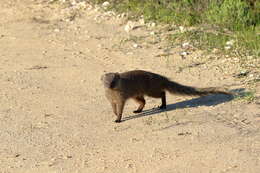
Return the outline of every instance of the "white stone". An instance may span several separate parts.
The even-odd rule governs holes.
[[[133,44],[133,46],[134,48],[138,48],[139,47],[138,44]]]
[[[186,56],[190,53],[186,52],[181,52],[180,55],[185,56]]]
[[[179,27],[179,28],[181,32],[184,32],[185,30],[186,29],[182,26]]]
[[[186,42],[182,44],[182,47],[186,47],[189,46],[189,42]]]
[[[231,46],[227,45],[229,46],[225,46],[225,50],[227,50],[231,49]]]
[[[54,32],[60,32],[60,30],[56,28],[55,30],[54,28]]]
[[[142,17],[139,21],[140,24],[143,25],[145,24],[145,22],[143,18]]]
[[[101,5],[105,8],[106,8],[111,4],[107,1],[106,1]]]
[[[231,41],[227,41],[226,44],[227,45],[231,46],[236,42],[233,40],[229,40]]]
[[[128,32],[134,28],[134,23],[132,21],[128,21],[124,29],[125,29],[126,32]]]

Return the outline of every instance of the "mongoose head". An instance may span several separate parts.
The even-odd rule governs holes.
[[[103,82],[104,87],[112,89],[115,88],[120,78],[120,77],[119,73],[107,73],[103,75],[102,75],[101,79]]]

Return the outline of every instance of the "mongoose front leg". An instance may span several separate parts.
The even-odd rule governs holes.
[[[159,109],[166,109],[166,96],[165,92],[162,92],[161,95],[161,99],[162,103],[160,107],[159,105]]]
[[[125,101],[120,101],[122,102],[118,103],[116,107],[117,107],[117,119],[115,121],[116,123],[120,123],[121,121],[123,111],[125,103]]]
[[[133,113],[138,113],[142,112],[143,109],[145,105],[145,100],[143,96],[138,96],[133,99],[140,104],[137,110],[133,111]]]
[[[111,102],[111,105],[114,113],[117,117],[117,107],[115,103]]]

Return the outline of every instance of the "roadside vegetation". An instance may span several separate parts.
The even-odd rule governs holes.
[[[194,28],[192,29],[188,29],[176,34],[172,34],[169,38],[169,42],[173,42],[187,40],[191,40],[196,47],[206,49],[219,49],[244,53],[258,57],[260,56],[260,1],[256,0],[109,0],[109,9],[113,9],[120,13],[127,13],[130,19],[138,18],[142,15],[146,22],[151,21],[157,23],[168,24],[171,26],[179,26],[187,28]],[[103,3],[107,0],[90,0],[94,3]]]

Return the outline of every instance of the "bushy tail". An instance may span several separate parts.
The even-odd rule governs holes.
[[[232,95],[234,94],[226,90],[222,90],[216,87],[202,88],[198,88],[189,86],[185,86],[178,83],[172,81],[168,81],[166,85],[166,90],[173,94],[186,95],[195,95],[202,96],[212,94],[219,94]]]

